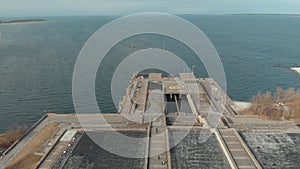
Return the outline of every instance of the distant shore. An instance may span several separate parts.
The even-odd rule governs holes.
[[[22,23],[35,23],[42,22],[46,22],[49,20],[43,19],[26,19],[22,20],[16,20],[4,21],[0,20],[0,24],[7,24]]]
[[[300,67],[295,67],[293,68],[289,68],[292,70],[298,73],[299,75],[300,73]]]
[[[231,15],[244,15],[259,16],[289,16],[296,17],[300,17],[300,14],[279,14],[273,13],[275,14],[269,13],[238,13],[236,14],[228,14]]]

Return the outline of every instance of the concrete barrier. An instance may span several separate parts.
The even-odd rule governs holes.
[[[171,151],[170,147],[169,136],[168,128],[166,128],[166,142],[167,146],[166,144],[167,157],[168,169],[172,169],[171,158],[170,149]]]
[[[213,130],[216,136],[223,151],[228,161],[231,168],[234,169],[238,169],[238,168],[233,158],[226,145],[225,144],[225,143],[218,129],[215,129]]]
[[[144,169],[148,169],[149,166],[148,165],[150,153],[149,155],[150,140],[151,134],[152,123],[150,121],[147,132],[146,145],[145,153],[146,157],[145,155],[145,160]],[[152,118],[149,120],[152,121]]]
[[[239,140],[243,147],[245,151],[246,151],[250,158],[253,162],[255,165],[257,169],[262,169],[261,165],[260,164],[257,160],[253,154],[249,149],[245,142],[244,141],[241,137],[240,135],[234,127],[233,130],[235,134]]]
[[[48,114],[46,114],[41,118],[35,123],[33,123],[35,124],[31,126],[29,130],[26,131],[24,135],[13,144],[3,153],[3,157],[4,156],[8,153],[22,140],[38,125],[44,120],[48,117]]]

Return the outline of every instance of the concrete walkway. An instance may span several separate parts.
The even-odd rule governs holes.
[[[166,127],[165,123],[164,116],[159,117],[159,118],[152,122],[152,128],[150,129],[149,148],[149,155],[148,164],[149,162],[148,168],[151,169],[168,169],[168,158],[167,153],[168,149],[167,148]]]
[[[234,129],[218,129],[219,132],[221,136],[221,138],[225,144],[226,147],[237,168],[242,169],[261,169],[261,167],[259,163],[257,161],[254,156],[251,152],[247,147],[244,142],[240,137],[236,130]]]

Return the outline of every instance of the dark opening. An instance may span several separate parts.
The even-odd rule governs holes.
[[[165,94],[165,101],[166,105],[165,108],[165,112],[166,114],[178,112],[180,111],[177,109],[177,104],[180,110],[180,108],[181,98],[179,94]],[[177,103],[176,105],[176,101],[177,99]]]

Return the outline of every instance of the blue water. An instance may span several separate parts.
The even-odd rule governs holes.
[[[49,22],[29,24],[0,25],[0,132],[13,126],[30,125],[47,112],[66,113],[74,113],[71,88],[72,84],[72,73],[77,56],[86,40],[99,28],[117,17],[114,16],[95,16],[93,17],[48,17]],[[227,79],[227,90],[230,97],[235,100],[249,101],[251,97],[259,91],[274,91],[277,86],[300,88],[300,76],[286,68],[300,66],[300,18],[288,16],[206,15],[181,15],[197,26],[208,36],[215,46],[220,56],[224,66]],[[110,94],[111,68],[115,67],[122,58],[139,49],[150,47],[163,47],[183,57],[189,65],[196,65],[197,76],[208,76],[202,64],[194,59],[193,53],[186,47],[172,39],[153,35],[142,35],[125,40],[112,49],[108,55],[115,58],[115,62],[107,61],[101,75],[97,76],[96,88],[97,98],[100,106],[106,112],[115,112],[111,99],[106,99]],[[128,45],[135,45],[135,49],[128,47]],[[125,89],[118,89],[121,93]]]

